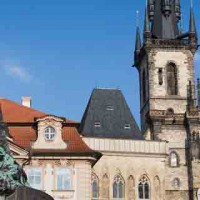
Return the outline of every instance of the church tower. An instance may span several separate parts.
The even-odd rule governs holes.
[[[134,65],[137,69],[139,73],[140,87],[140,103],[141,125],[141,130],[144,136],[148,140],[160,140],[168,142],[169,152],[167,159],[165,160],[166,166],[165,183],[165,193],[166,199],[194,199],[193,177],[194,177],[192,165],[190,148],[191,132],[192,127],[200,128],[199,119],[197,116],[195,123],[191,116],[194,110],[196,111],[194,85],[194,55],[198,47],[198,40],[193,10],[191,5],[190,12],[189,27],[187,32],[182,32],[180,25],[181,15],[180,4],[180,0],[148,0],[145,13],[143,36],[143,43],[141,39],[139,27],[137,27],[136,36],[136,42],[134,58]],[[198,143],[193,143],[193,149],[195,149]],[[199,163],[195,168],[200,169]],[[197,109],[198,117],[200,113]],[[188,117],[187,113],[191,115]]]
[[[189,83],[194,84],[194,67],[193,63],[194,55],[197,49],[197,35],[194,16],[192,7],[190,11],[190,16],[189,31],[184,34],[179,26],[179,22],[181,18],[180,4],[180,0],[149,0],[145,11],[145,15],[143,35],[143,45],[141,41],[139,26],[137,27],[136,38],[135,56],[134,60],[135,60],[134,66],[138,69],[140,81],[140,105],[142,133],[149,139],[167,139],[158,134],[160,131],[162,121],[166,121],[165,117],[182,115],[185,113],[188,105],[188,87]],[[194,99],[194,94],[192,94],[192,99]]]

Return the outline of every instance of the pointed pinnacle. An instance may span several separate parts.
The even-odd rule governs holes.
[[[196,27],[194,14],[192,6],[190,9],[190,23],[189,32],[192,33],[196,33]]]
[[[140,31],[139,27],[137,27],[136,34],[136,40],[135,47],[135,51],[140,51],[141,47],[141,42]]]
[[[145,14],[144,27],[144,34],[146,32],[150,32],[149,21],[149,19],[148,10],[146,6],[145,10]]]

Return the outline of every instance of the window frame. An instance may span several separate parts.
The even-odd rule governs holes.
[[[43,171],[41,167],[30,167],[26,169],[27,178],[28,184],[29,182],[30,187],[35,189],[42,190],[43,188]],[[36,179],[36,176],[34,176],[35,174],[34,175],[35,171],[34,173],[35,170],[39,170],[40,174],[40,183],[38,184],[35,183]],[[31,176],[33,176],[34,184],[31,184],[29,178]],[[34,172],[33,175],[30,175],[31,172]],[[40,187],[35,186],[37,185]]]
[[[181,182],[179,178],[177,177],[175,178],[174,178],[172,183],[175,190],[179,190],[181,185]],[[176,187],[175,182],[176,180],[178,184]]]
[[[55,170],[55,190],[58,191],[71,191],[72,189],[72,172],[71,168],[67,167],[62,167],[62,166],[60,167],[56,167]],[[68,179],[69,177],[69,188],[66,187],[65,189],[64,184],[65,180],[63,180],[64,177],[66,177],[66,174],[62,174],[62,173],[60,174],[62,178],[62,187],[60,189],[58,186],[58,170],[68,170],[69,174]]]
[[[180,166],[180,161],[178,153],[176,151],[172,151],[170,154],[169,159],[169,166],[173,168],[181,167]],[[176,163],[177,161],[176,165],[173,166],[172,163],[172,155],[176,155]]]
[[[178,69],[177,64],[173,61],[169,61],[166,65],[166,70],[165,68],[166,74],[165,72],[166,76],[166,94],[169,96],[175,96],[179,95],[178,82]],[[172,66],[174,67],[174,73],[173,71],[174,75],[175,82],[174,85],[175,83],[174,87],[175,85],[174,91],[175,89],[175,94],[170,94],[169,91],[169,82],[172,82],[168,79],[168,77],[169,79],[168,74],[173,72],[170,72],[169,67]]]
[[[91,187],[92,189],[92,200],[98,200],[99,198],[99,180],[98,176],[94,173],[92,173]],[[97,196],[94,196],[94,191],[93,193],[94,189],[93,191],[94,186],[93,188],[94,184],[93,186],[94,182],[96,182],[97,192]]]
[[[149,178],[145,175],[142,175],[138,182],[138,200],[150,200],[151,198],[151,187]],[[146,197],[146,186],[148,186],[148,191],[147,189],[148,193],[148,197]],[[140,195],[140,190],[142,189],[142,197]],[[141,188],[140,186],[142,186],[142,188]]]
[[[49,125],[50,126],[45,127],[44,132],[44,137],[46,141],[51,142],[55,140],[56,134],[56,130],[53,126]],[[54,130],[54,132],[49,132],[50,128],[52,130]],[[45,131],[49,130],[48,131],[48,132]],[[52,138],[50,137],[53,136]]]
[[[120,200],[124,200],[125,198],[125,183],[124,179],[121,174],[117,174],[114,178],[113,183],[113,199]],[[115,188],[114,188],[116,185],[116,192],[117,192],[115,195]],[[121,188],[121,195],[123,196],[120,196],[120,186]],[[121,186],[120,184],[121,182]]]

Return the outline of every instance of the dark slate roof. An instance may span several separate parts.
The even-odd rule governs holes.
[[[124,139],[143,139],[137,124],[131,112],[121,91],[117,89],[94,89],[91,96],[87,106],[81,122],[80,131],[84,136],[89,137],[107,138]],[[130,125],[130,128],[125,128],[124,129],[125,125]],[[98,127],[98,123],[100,123],[100,127]],[[95,127],[95,122],[96,124],[97,127]]]
[[[175,8],[175,6],[181,7],[179,2],[175,4],[175,1],[169,1],[169,5],[168,7],[167,3],[163,3],[168,1],[164,0],[154,0],[154,17],[152,27],[152,33],[153,37],[155,37],[159,39],[174,39],[179,35],[179,31],[178,24],[179,19],[178,19],[176,14],[179,14],[180,16],[180,13],[176,13]]]

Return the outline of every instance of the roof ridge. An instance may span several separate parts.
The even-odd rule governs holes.
[[[5,98],[1,99],[0,97],[0,102],[1,100],[6,101],[10,103],[14,104],[21,107],[22,108],[29,110],[30,110],[42,113],[45,115],[46,115],[50,114],[33,108],[32,107],[28,107],[23,105],[18,102],[13,101]]]
[[[103,88],[94,88],[95,91],[95,89],[98,90],[98,89],[101,90],[116,90],[121,91],[121,89],[117,88],[105,88],[101,87]]]

